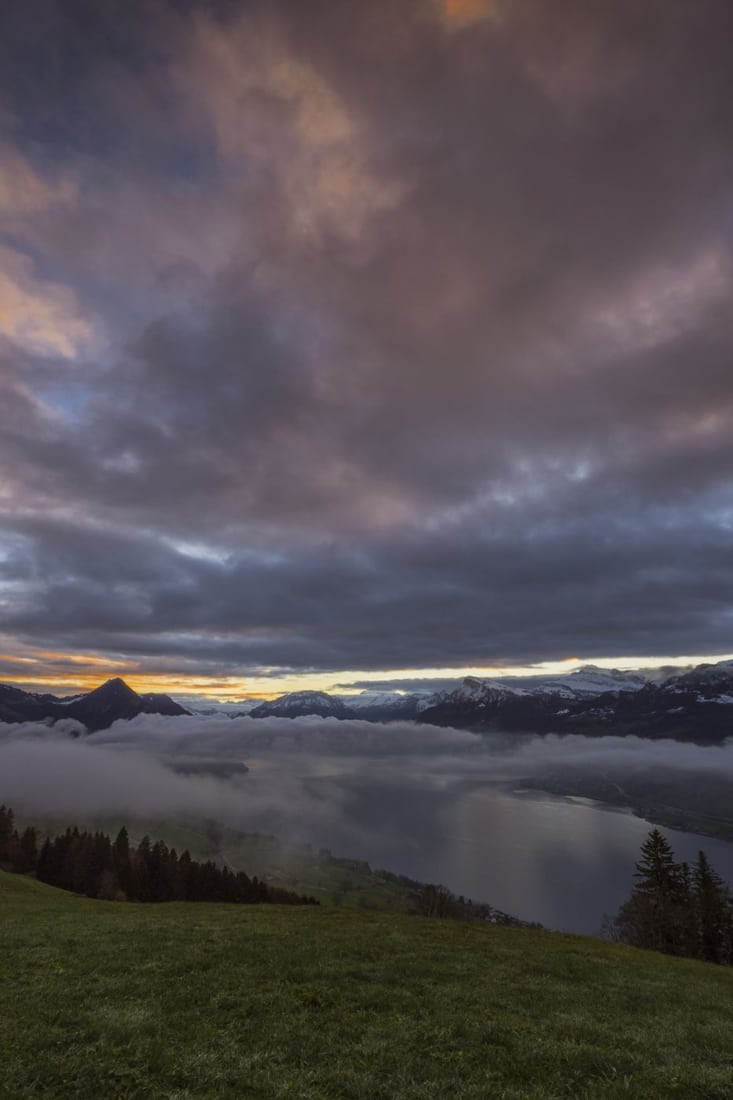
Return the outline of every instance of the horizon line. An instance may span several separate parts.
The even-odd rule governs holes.
[[[110,679],[121,678],[134,690],[142,694],[154,692],[182,698],[199,698],[215,702],[233,702],[256,698],[271,699],[295,691],[318,690],[341,695],[357,695],[364,691],[399,691],[401,683],[425,681],[427,691],[429,682],[440,680],[458,682],[470,676],[482,679],[498,679],[537,676],[562,676],[590,666],[627,672],[686,667],[733,660],[733,653],[720,654],[700,654],[610,657],[571,657],[525,664],[501,665],[496,664],[367,670],[342,669],[337,672],[300,672],[290,669],[268,669],[249,675],[207,676],[193,673],[147,672],[138,666],[123,672],[120,661],[110,661],[106,668],[103,657],[67,657],[80,671],[72,676],[56,670],[3,678],[1,682],[28,691],[37,691],[66,696],[90,691]],[[31,658],[17,659],[26,665],[37,663]],[[394,683],[394,688],[384,687],[384,683]]]

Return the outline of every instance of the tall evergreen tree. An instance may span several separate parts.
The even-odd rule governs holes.
[[[634,875],[636,881],[629,899],[621,908],[616,920],[622,940],[635,946],[656,950],[671,954],[684,954],[686,943],[690,936],[689,925],[689,898],[684,897],[689,891],[689,878],[675,862],[672,848],[661,832],[655,828],[648,835],[642,846]]]
[[[16,869],[22,873],[27,873],[35,870],[37,865],[38,851],[37,833],[34,827],[28,826],[19,837],[18,846],[20,859],[16,863]]]
[[[729,965],[733,964],[733,905],[729,889],[700,851],[692,871],[686,863],[676,864],[671,847],[659,830],[655,829],[645,839],[634,877],[636,881],[629,898],[621,907],[613,925],[613,933],[621,940],[632,945]]]
[[[117,878],[118,887],[127,898],[131,895],[131,888],[130,844],[127,829],[123,826],[119,831],[112,845],[112,867]]]
[[[12,809],[3,805],[0,808],[0,865],[6,865],[10,863],[10,852],[14,828],[14,815]]]
[[[721,963],[730,962],[731,948],[730,936],[731,924],[731,898],[728,888],[719,875],[712,869],[704,852],[699,851],[693,875],[696,909],[698,940],[698,955],[708,961]]]

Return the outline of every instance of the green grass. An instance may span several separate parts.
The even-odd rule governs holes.
[[[95,902],[67,895],[25,879],[0,873],[0,1097],[4,1100],[32,1097],[106,1100],[287,1098],[291,1100],[395,1100],[604,1098],[729,1100],[733,1094],[733,973],[726,969],[640,952],[584,938],[531,930],[497,928],[354,910],[169,904],[161,906]]]

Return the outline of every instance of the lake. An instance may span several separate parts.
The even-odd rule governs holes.
[[[453,891],[553,929],[598,934],[604,914],[613,915],[628,895],[640,846],[653,825],[629,813],[590,800],[565,798],[534,791],[511,791],[503,783],[451,777],[436,787],[433,773],[423,789],[413,776],[403,783],[397,774],[374,775],[370,767],[362,774],[311,776],[303,781],[316,802],[331,802],[339,806],[338,822],[301,819],[295,831],[285,815],[268,823],[274,831],[330,848],[335,854],[367,860],[373,868],[383,868],[427,882],[443,883]],[[733,843],[660,827],[671,843],[678,860],[693,861],[702,847],[724,880],[733,883]]]

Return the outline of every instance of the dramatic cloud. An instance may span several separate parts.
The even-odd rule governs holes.
[[[235,677],[281,669],[333,671],[426,668],[557,658],[729,651],[733,612],[730,561],[733,455],[731,188],[733,149],[729,135],[731,6],[723,0],[588,5],[577,0],[427,0],[250,4],[132,2],[113,14],[107,4],[34,0],[0,15],[0,618],[3,678],[58,676],[55,654],[91,655],[111,669],[144,666],[160,676]]]

